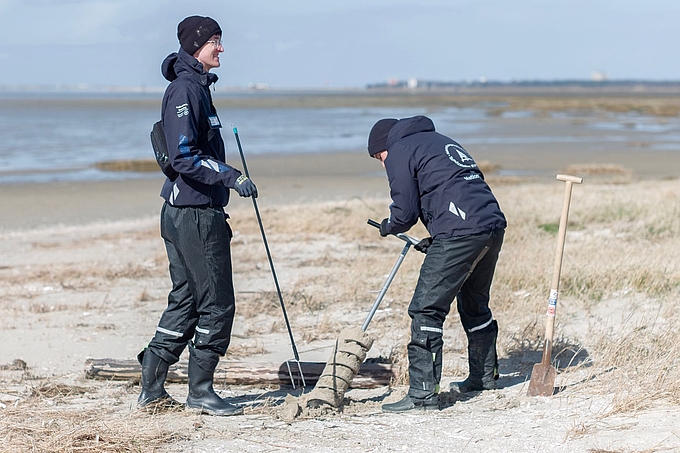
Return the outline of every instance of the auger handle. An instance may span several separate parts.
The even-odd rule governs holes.
[[[374,227],[379,229],[380,228],[380,224],[377,222],[371,219],[368,219],[366,223]]]
[[[420,241],[420,240],[409,236],[403,233],[397,233],[399,234],[394,234],[392,235],[412,245],[417,245]],[[368,219],[366,223],[376,228],[380,229],[380,223],[377,222],[371,219]]]

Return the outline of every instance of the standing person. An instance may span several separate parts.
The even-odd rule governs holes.
[[[189,346],[188,384],[189,390],[186,405],[212,415],[234,415],[242,413],[242,409],[220,398],[213,389],[214,372],[220,357],[225,355],[230,339],[235,309],[230,246],[232,235],[224,208],[228,204],[230,187],[243,197],[257,197],[256,185],[239,171],[225,163],[225,148],[220,132],[221,124],[213,104],[209,87],[219,79],[209,71],[220,66],[220,53],[224,51],[221,42],[221,27],[210,17],[190,16],[181,21],[178,26],[179,51],[168,56],[162,63],[162,73],[170,83],[166,89],[162,103],[162,123],[168,145],[169,162],[178,174],[174,179],[167,178],[160,194],[166,200],[161,211],[161,232],[167,251],[172,288],[168,297],[168,305],[161,317],[151,342],[138,356],[142,369],[142,390],[137,402],[142,407],[154,402],[174,402],[163,388],[169,366],[178,361],[185,347]]]
[[[442,370],[443,325],[454,298],[468,339],[469,376],[463,381],[450,384],[452,389],[461,393],[495,388],[498,371],[496,351],[497,325],[488,306],[490,286],[503,240],[506,219],[475,161],[462,146],[450,138],[436,132],[433,122],[424,115],[399,120],[388,118],[379,120],[370,131],[368,143],[369,155],[380,160],[387,173],[391,194],[390,216],[382,221],[380,227],[381,236],[406,232],[420,219],[431,235],[414,248],[426,254],[408,311],[411,318],[411,339],[408,350],[410,384],[408,394],[398,402],[381,406],[384,412],[399,412],[417,409],[439,409],[439,388]]]

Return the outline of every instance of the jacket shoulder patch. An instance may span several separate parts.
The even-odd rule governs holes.
[[[188,103],[184,103],[184,104],[176,106],[176,109],[177,117],[180,118],[183,116],[185,116],[189,115],[189,107]]]
[[[462,147],[454,143],[450,143],[445,146],[445,151],[449,159],[450,160],[460,167],[465,168],[474,168],[478,166],[473,159],[467,153]]]

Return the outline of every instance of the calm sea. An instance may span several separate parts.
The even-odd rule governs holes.
[[[583,116],[577,113],[556,113],[551,117],[569,128],[539,128],[528,133],[512,129],[512,123],[531,117],[532,112],[508,111],[500,115],[493,114],[491,105],[477,108],[375,108],[369,107],[313,108],[220,108],[216,97],[229,162],[240,162],[235,140],[230,125],[237,125],[246,156],[269,153],[283,154],[346,151],[365,152],[368,131],[376,120],[385,117],[403,117],[425,114],[433,119],[439,131],[452,137],[470,149],[474,146],[515,146],[562,143],[591,146],[593,142],[623,143],[638,140],[650,143],[650,149],[680,150],[680,118],[659,119],[635,114],[615,114]],[[148,173],[112,173],[99,170],[92,165],[104,161],[153,158],[148,134],[152,125],[159,117],[161,94],[116,95],[50,94],[0,94],[0,184],[73,180],[91,180],[150,177]]]

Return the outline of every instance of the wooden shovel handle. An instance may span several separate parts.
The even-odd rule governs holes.
[[[550,292],[547,314],[545,341],[543,352],[542,363],[548,364],[551,356],[554,333],[555,316],[559,291],[559,284],[568,219],[569,210],[573,183],[582,184],[583,178],[567,175],[557,175],[557,179],[566,182],[563,202],[558,233],[558,239]]]

